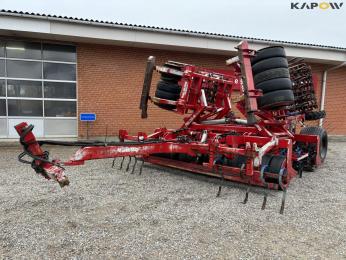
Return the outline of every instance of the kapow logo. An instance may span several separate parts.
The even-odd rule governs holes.
[[[313,9],[317,10],[319,9],[323,10],[332,9],[341,9],[342,5],[343,7],[343,2],[338,3],[334,2],[319,2],[321,3],[315,2],[308,3],[304,2],[302,3],[296,2],[291,2],[291,9],[299,9],[297,10],[304,9],[313,10]]]

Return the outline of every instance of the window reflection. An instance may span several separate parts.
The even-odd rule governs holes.
[[[4,77],[5,75],[5,60],[0,60],[0,77]]]
[[[42,62],[30,61],[29,61],[7,60],[7,76],[13,78],[20,78],[37,79],[41,79],[42,77]]]
[[[6,100],[4,99],[0,99],[0,116],[6,116]]]
[[[31,59],[41,59],[41,44],[39,43],[31,42],[11,41],[6,43],[6,53],[8,58],[12,58]]]
[[[7,93],[8,97],[25,97],[42,98],[42,82],[38,81],[28,81],[12,80],[8,80],[7,83]]]
[[[44,79],[59,80],[75,81],[76,79],[76,66],[73,64],[52,63],[51,63],[44,62],[43,69]]]
[[[76,115],[76,102],[72,101],[45,101],[45,116],[48,117],[75,117]]]
[[[75,62],[76,60],[76,47],[74,46],[65,45],[49,44],[43,44],[43,59],[45,60],[58,61]]]
[[[13,100],[9,99],[8,102],[8,115],[11,116],[43,116],[42,110],[43,110],[42,100]]]
[[[4,57],[5,55],[4,56],[5,52],[4,49],[5,51],[5,43],[0,41],[0,57]]]
[[[44,82],[44,94],[45,98],[56,98],[71,99],[75,99],[76,97],[76,85],[75,83],[57,82]]]
[[[5,97],[6,95],[5,82],[4,78],[2,81],[0,78],[0,97]]]

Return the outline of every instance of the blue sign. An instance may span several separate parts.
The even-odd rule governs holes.
[[[80,121],[96,121],[96,114],[94,113],[81,113],[80,116]]]

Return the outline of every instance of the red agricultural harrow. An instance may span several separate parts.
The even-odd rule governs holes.
[[[15,126],[25,151],[19,155],[19,161],[30,164],[35,171],[48,179],[54,179],[62,186],[68,185],[69,181],[65,175],[63,167],[80,165],[89,160],[122,157],[121,168],[123,167],[125,157],[129,157],[126,168],[128,172],[132,160],[132,174],[137,164],[141,160],[140,173],[144,162],[220,177],[222,181],[227,180],[248,184],[244,202],[246,204],[251,185],[261,186],[270,189],[278,189],[283,191],[281,214],[284,209],[286,190],[291,180],[297,175],[301,177],[303,170],[312,170],[323,162],[326,156],[328,141],[326,131],[318,127],[305,127],[304,123],[306,119],[315,120],[325,116],[324,112],[313,110],[317,109],[310,66],[303,64],[289,65],[283,48],[279,46],[270,47],[255,51],[248,48],[247,42],[243,41],[237,47],[238,55],[225,62],[231,67],[229,71],[224,71],[201,68],[192,65],[169,61],[162,66],[155,66],[155,57],[149,57],[147,64],[140,105],[142,112],[142,118],[146,118],[148,101],[168,111],[185,115],[183,124],[179,129],[171,130],[164,128],[158,128],[151,135],[141,132],[134,136],[128,134],[126,130],[119,130],[119,142],[78,141],[74,142],[48,141],[37,141],[32,132],[33,126],[22,123]],[[43,144],[73,146],[81,147],[68,161],[50,160],[48,152],[41,150]],[[152,75],[155,70],[161,74],[154,97],[149,97]],[[267,192],[265,192],[262,209],[266,206]],[[296,126],[303,127],[298,135]],[[32,160],[24,160],[25,156],[29,156]],[[220,195],[221,185],[216,196]],[[233,103],[238,113],[232,107]]]

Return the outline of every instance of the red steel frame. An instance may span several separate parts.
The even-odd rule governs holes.
[[[289,116],[286,110],[266,111],[257,110],[257,97],[262,95],[260,90],[255,89],[254,84],[250,59],[254,52],[248,48],[247,41],[242,41],[238,47],[238,62],[232,65],[233,70],[228,73],[220,73],[213,70],[200,68],[190,65],[183,65],[181,72],[182,78],[179,83],[182,87],[180,98],[176,101],[162,99],[151,97],[151,101],[157,104],[167,104],[176,105],[175,112],[185,115],[184,122],[179,130],[169,130],[165,128],[156,129],[152,134],[139,133],[134,136],[130,135],[124,130],[119,131],[120,144],[114,145],[95,146],[93,145],[81,147],[67,162],[49,161],[27,123],[21,123],[15,127],[21,138],[21,142],[26,150],[34,159],[32,163],[37,172],[42,173],[47,179],[52,178],[58,181],[62,186],[69,183],[62,167],[80,165],[89,160],[130,156],[142,158],[143,160],[151,163],[219,177],[229,180],[276,189],[280,187],[284,190],[293,178],[297,175],[297,171],[293,168],[293,162],[310,155],[296,155],[293,150],[294,142],[315,143],[317,151],[316,165],[322,164],[319,155],[319,137],[296,134],[289,130],[291,123],[303,121],[303,115]],[[280,154],[283,150],[286,157],[284,164],[285,174],[280,177],[280,185],[263,182],[263,169],[262,160],[263,156],[269,153],[275,155]],[[197,156],[207,155],[209,160],[200,164],[185,162],[155,156],[155,154],[166,154],[176,153]],[[220,156],[231,159],[238,155],[247,157],[245,167],[233,167],[216,164],[217,160]],[[236,106],[246,120],[236,116],[232,113],[231,96],[238,88],[241,81],[241,97]],[[207,91],[217,90],[212,100],[206,100]],[[267,177],[277,178],[277,174],[266,172]],[[224,120],[223,124],[218,123]],[[175,73],[174,69],[170,72]]]

